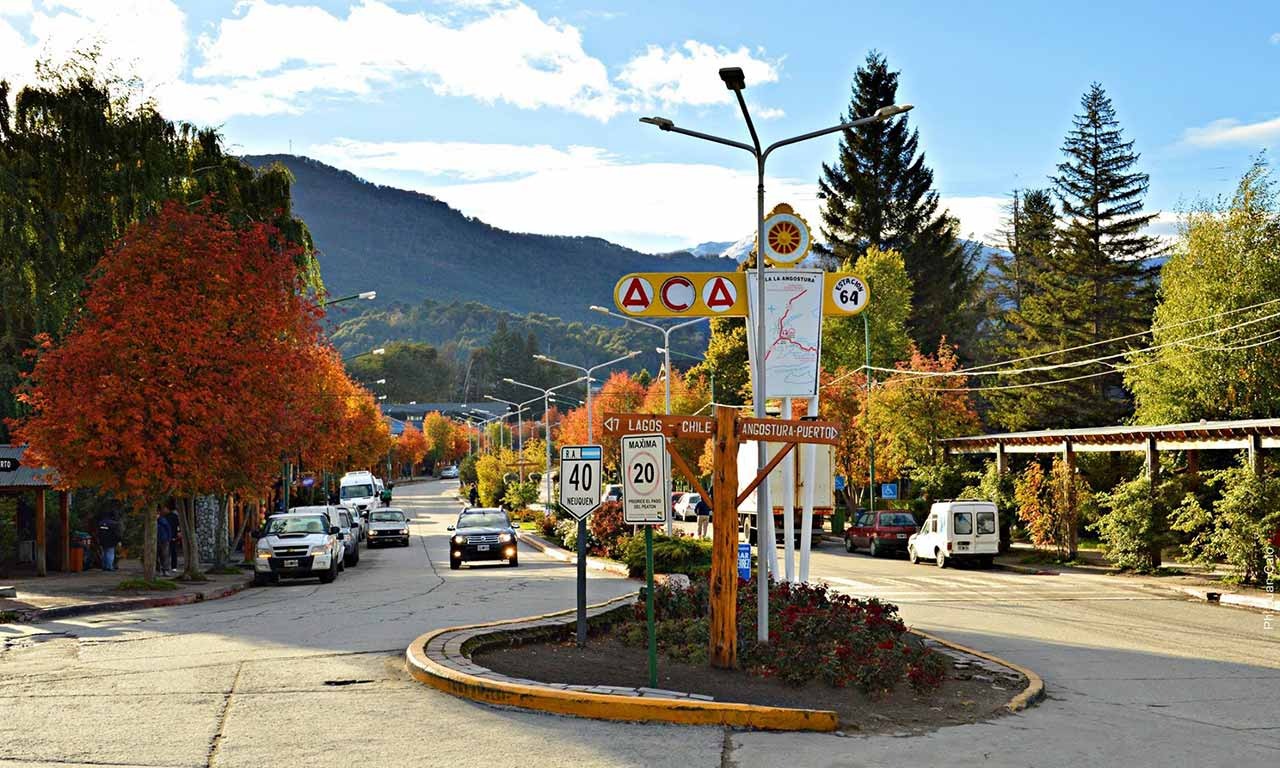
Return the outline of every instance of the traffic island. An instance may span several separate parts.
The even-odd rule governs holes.
[[[913,641],[942,655],[946,661],[945,679],[937,690],[918,693],[905,684],[883,695],[869,696],[851,687],[837,688],[815,681],[799,687],[739,670],[718,670],[701,663],[660,660],[658,687],[648,687],[646,650],[620,638],[634,612],[634,597],[626,596],[589,608],[591,639],[585,649],[574,643],[574,614],[570,611],[504,622],[443,629],[421,636],[407,649],[408,669],[416,679],[451,694],[488,704],[607,720],[729,726],[762,730],[921,733],[945,726],[983,721],[1025,707],[1043,695],[1043,685],[1035,674],[985,654],[927,636],[913,635]]]

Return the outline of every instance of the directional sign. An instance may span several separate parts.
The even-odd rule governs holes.
[[[746,316],[747,310],[745,274],[738,272],[690,272],[686,273],[634,273],[623,276],[615,286],[614,301],[619,311],[632,316],[663,317],[691,317]]]
[[[824,277],[824,315],[857,315],[867,307],[870,297],[869,285],[862,277],[846,273],[827,273]]]
[[[19,466],[19,459],[8,457],[0,457],[0,471],[7,472],[12,472],[17,470]]]
[[[562,446],[561,451],[559,503],[567,511],[578,520],[584,518],[600,506],[602,457],[602,448],[598,445],[586,445],[584,446]]]
[[[668,514],[670,500],[666,491],[665,466],[665,436],[661,434],[642,434],[638,435],[626,435],[621,438],[621,451],[622,465],[619,470],[623,476],[623,518],[625,524],[664,524]]]
[[[742,418],[738,420],[738,437],[742,440],[754,440],[768,442],[783,442],[816,443],[834,445],[838,444],[840,429],[838,423],[812,420],[793,420]]]
[[[708,417],[677,415],[622,414],[608,412],[605,416],[604,425],[605,435],[614,436],[641,433],[660,433],[671,439],[682,438],[709,439],[714,437],[715,419]]]

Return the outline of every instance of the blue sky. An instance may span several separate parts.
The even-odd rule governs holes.
[[[33,60],[96,42],[120,70],[137,74],[168,116],[221,126],[229,144],[247,153],[292,151],[313,156],[375,181],[425,191],[493,224],[520,231],[599,235],[643,250],[665,250],[709,240],[735,240],[753,230],[754,176],[747,154],[658,131],[635,118],[658,113],[691,128],[743,139],[742,119],[715,75],[718,66],[741,65],[748,71],[748,96],[765,141],[830,125],[847,107],[852,73],[874,47],[902,72],[900,99],[917,105],[911,116],[946,206],[961,219],[963,232],[988,240],[999,224],[1001,199],[1013,188],[1045,185],[1081,95],[1095,79],[1106,87],[1152,181],[1147,208],[1162,212],[1158,232],[1173,232],[1174,212],[1201,197],[1228,193],[1257,151],[1280,143],[1280,5],[1272,0],[1228,2],[916,2],[736,3],[467,0],[436,2],[282,0],[0,0],[0,77],[27,81]],[[835,158],[834,138],[781,150],[770,162],[769,203],[789,201],[816,225],[815,183],[822,162]]]

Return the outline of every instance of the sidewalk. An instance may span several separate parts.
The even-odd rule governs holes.
[[[0,578],[0,591],[12,586],[16,591],[16,597],[0,596],[0,624],[8,621],[37,622],[85,615],[191,603],[220,598],[239,592],[251,584],[253,576],[248,571],[238,575],[208,575],[208,581],[196,583],[177,581],[178,589],[169,591],[121,591],[116,588],[125,579],[142,578],[141,561],[128,560],[117,563],[119,570],[112,572],[94,570],[78,573],[58,573],[43,577],[24,575]]]

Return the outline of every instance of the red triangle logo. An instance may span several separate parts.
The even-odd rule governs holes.
[[[735,303],[735,298],[729,290],[724,278],[717,277],[713,279],[713,282],[710,293],[706,301],[708,308],[719,311],[719,310],[731,308]]]
[[[638,278],[633,278],[628,285],[621,303],[624,309],[642,311],[648,308],[651,303],[651,298],[646,293],[642,281]]]

